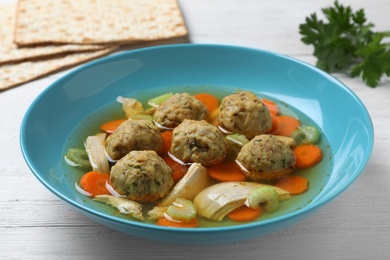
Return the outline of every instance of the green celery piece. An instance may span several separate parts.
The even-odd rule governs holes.
[[[167,93],[156,97],[149,100],[148,99],[148,104],[153,107],[157,107],[172,96],[173,96],[173,93]]]
[[[273,212],[277,210],[279,206],[279,195],[274,188],[270,187],[261,187],[252,191],[247,195],[247,199],[245,203],[248,207],[255,208],[257,208],[259,204],[265,202],[265,206],[264,208],[269,212]]]
[[[296,130],[292,133],[292,136],[295,140],[297,144],[315,144],[319,142],[321,135],[321,134],[318,128],[314,126],[308,125],[302,125]]]
[[[85,149],[79,148],[69,148],[67,153],[65,156],[68,160],[72,162],[80,168],[83,169],[87,170],[91,168],[91,165],[89,160],[88,155]]]
[[[230,135],[226,135],[225,138],[229,144],[237,144],[241,146],[242,146],[249,142],[248,138],[245,135],[241,134],[228,134]]]
[[[197,211],[193,203],[189,200],[181,198],[177,198],[168,208],[166,213],[172,218],[179,221],[183,220],[188,222],[189,221],[197,217]]]
[[[138,114],[134,114],[130,116],[130,119],[137,120],[146,120],[153,121],[153,116],[151,115],[139,113]]]

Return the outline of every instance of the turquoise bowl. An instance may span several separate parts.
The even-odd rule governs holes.
[[[128,234],[155,240],[180,243],[223,243],[253,238],[291,225],[305,218],[341,194],[359,175],[364,170],[373,148],[373,126],[369,115],[365,107],[356,95],[347,87],[333,77],[314,67],[292,58],[271,52],[243,47],[219,45],[184,44],[148,48],[124,52],[91,62],[72,71],[51,85],[37,97],[26,113],[21,126],[20,139],[21,149],[26,162],[33,173],[46,188],[93,220],[112,228]],[[93,112],[98,110],[113,102],[118,95],[139,95],[152,91],[158,94],[165,86],[225,86],[257,92],[274,99],[279,100],[304,114],[320,127],[330,146],[328,176],[325,183],[307,205],[282,215],[257,222],[233,226],[189,229],[168,228],[117,217],[95,207],[74,190],[74,183],[68,180],[66,167],[61,163],[64,153],[64,146],[75,127]]]

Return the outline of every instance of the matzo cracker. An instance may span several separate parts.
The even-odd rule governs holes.
[[[187,36],[187,30],[180,9],[176,0],[62,0],[18,0],[17,15],[14,40],[17,44],[24,45],[51,43],[99,44],[116,43],[128,43],[166,39],[176,37]]]
[[[106,46],[92,45],[77,45],[73,44],[63,45],[55,45],[28,47],[19,48],[13,41],[16,9],[16,3],[8,3],[6,4],[1,4],[0,7],[0,64],[10,62],[20,61],[29,59],[34,58],[53,55],[61,53],[66,53],[80,51],[97,50],[106,48]]]
[[[53,72],[63,69],[100,57],[109,53],[115,50],[115,47],[111,47],[103,50],[98,51],[94,51],[74,53],[66,55],[62,55],[58,57],[47,59],[32,60],[18,63],[11,63],[0,65],[0,91],[2,91],[10,88],[46,75]]]

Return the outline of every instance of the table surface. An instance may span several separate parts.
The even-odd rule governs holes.
[[[375,130],[375,144],[373,153],[364,171],[354,183],[340,196],[305,220],[288,228],[260,237],[236,243],[209,245],[181,245],[152,241],[131,236],[112,230],[85,217],[69,205],[55,196],[42,185],[29,170],[22,156],[19,145],[19,130],[22,119],[28,107],[37,96],[54,81],[70,71],[66,70],[4,92],[0,93],[0,171],[1,177],[0,200],[0,259],[67,259],[74,258],[91,259],[122,258],[141,259],[300,259],[382,259],[387,259],[390,252],[390,197],[388,193],[390,189],[390,140],[389,136],[390,130],[390,79],[385,79],[383,83],[375,89],[367,87],[358,79],[341,74],[333,75],[354,91],[366,106],[372,118]],[[277,52],[314,64],[316,60],[312,55],[312,48],[301,43],[298,27],[308,15],[332,4],[334,1],[278,0],[271,1],[249,0],[207,0],[185,1],[180,2],[190,33],[190,43],[217,43],[252,47]],[[368,19],[376,25],[375,30],[389,30],[390,18],[388,12],[390,4],[388,0],[367,1],[363,0],[344,0],[343,4],[352,6],[354,10],[365,8]]]

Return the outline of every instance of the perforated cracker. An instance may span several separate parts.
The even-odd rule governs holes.
[[[179,7],[176,0],[19,0],[14,41],[21,45],[49,43],[103,44],[110,43],[122,43],[158,40],[186,36],[187,29]]]
[[[16,7],[16,3],[8,3],[6,4],[0,4],[0,64],[5,63],[25,60],[33,58],[48,56],[57,54],[62,53],[66,53],[80,51],[97,50],[106,48],[106,46],[92,45],[77,45],[73,44],[61,45],[35,46],[31,48],[27,47],[20,48],[13,42]]]
[[[49,74],[56,71],[80,64],[81,63],[100,57],[114,51],[117,47],[111,47],[103,50],[97,51],[93,51],[74,53],[66,55],[61,55],[48,59],[43,59],[31,60],[23,62],[15,63],[9,63],[0,65],[0,91],[2,91],[21,84],[35,79]]]

